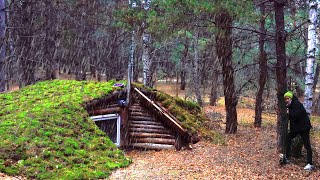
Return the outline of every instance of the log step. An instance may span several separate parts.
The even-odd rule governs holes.
[[[159,126],[163,124],[161,122],[153,121],[139,121],[133,120],[135,121],[131,121],[128,123],[135,124],[139,124],[154,125],[159,125]]]
[[[135,148],[151,149],[156,150],[161,150],[165,149],[169,150],[174,149],[176,148],[172,145],[161,144],[145,143],[132,143],[131,146]]]
[[[161,133],[170,134],[170,131],[165,129],[152,129],[140,128],[136,128],[130,127],[129,130],[130,132],[134,132],[147,133]]]
[[[130,112],[130,116],[135,116],[148,117],[152,117],[149,113],[143,112]]]
[[[134,132],[130,132],[130,136],[134,138],[174,138],[172,139],[176,138],[172,135],[168,134],[150,133],[146,133]]]
[[[159,138],[135,138],[131,140],[131,142],[136,143],[146,143],[161,144],[174,145],[175,143],[175,139],[171,139]]]
[[[129,120],[144,121],[152,121],[156,122],[156,119],[150,116],[149,117],[141,116],[129,116]]]
[[[130,124],[130,127],[137,128],[152,129],[159,129],[166,130],[166,128],[165,128],[161,125],[154,125],[140,124]]]
[[[143,109],[143,107],[139,106],[130,106],[129,109],[131,111],[145,111],[147,110]]]

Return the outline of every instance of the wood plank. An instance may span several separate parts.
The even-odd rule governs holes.
[[[130,115],[133,116],[139,116],[148,117],[152,117],[149,113],[143,112],[137,112],[133,111],[135,112],[130,112]]]
[[[142,108],[144,107],[138,106],[140,107],[136,106],[130,106],[129,109],[131,111],[140,111],[138,112],[142,111],[146,111],[146,110]]]
[[[129,135],[135,137],[141,137],[141,138],[145,137],[149,137],[152,138],[150,137],[159,138],[175,138],[173,135],[167,134],[151,133],[146,133],[134,132],[130,132]]]
[[[162,125],[162,123],[157,121],[149,121],[137,120],[139,121],[135,120],[132,120],[128,123],[137,124],[141,124],[156,125]]]
[[[157,150],[172,150],[176,148],[172,145],[161,144],[145,143],[133,143],[129,145],[133,146],[131,147],[138,148],[148,149]]]
[[[88,112],[90,116],[95,115],[100,115],[114,113],[118,113],[122,110],[121,109],[120,107],[115,107],[111,108],[108,108],[95,110]]]
[[[164,126],[160,125],[155,125],[141,124],[132,124],[131,122],[130,127],[136,128],[140,128],[155,129],[161,129],[166,130],[166,128]]]
[[[154,133],[163,133],[170,134],[170,131],[168,130],[154,129],[137,128],[134,128],[130,127],[129,130],[131,132],[139,132]]]
[[[154,117],[150,117],[138,116],[129,116],[129,120],[144,121],[150,121],[157,122],[155,118]]]
[[[158,138],[135,138],[130,142],[139,143],[148,143],[159,144],[163,144],[174,145],[175,143],[175,139]]]

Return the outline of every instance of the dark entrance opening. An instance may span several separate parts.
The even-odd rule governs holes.
[[[106,134],[110,139],[113,142],[118,146],[120,145],[120,116],[117,114],[108,114],[104,115],[94,116],[90,117],[100,129],[101,130],[105,132]]]

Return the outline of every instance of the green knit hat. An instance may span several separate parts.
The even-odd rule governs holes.
[[[286,92],[284,95],[284,97],[288,97],[292,99],[293,97],[293,93],[290,91]]]

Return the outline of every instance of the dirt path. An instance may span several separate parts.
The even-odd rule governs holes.
[[[111,180],[136,179],[191,179],[244,179],[306,179],[320,179],[320,173],[318,166],[315,171],[307,172],[303,170],[304,163],[297,162],[284,166],[280,166],[278,162],[279,158],[276,149],[276,136],[275,125],[268,125],[260,129],[255,129],[248,125],[241,123],[238,128],[237,134],[226,136],[227,145],[216,145],[203,141],[193,145],[193,150],[177,151],[145,151],[139,152],[137,151],[127,152],[127,155],[133,159],[133,164],[126,168],[117,170],[110,177]],[[244,112],[240,117],[246,116],[250,116],[248,112]]]

